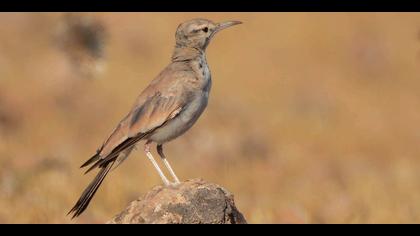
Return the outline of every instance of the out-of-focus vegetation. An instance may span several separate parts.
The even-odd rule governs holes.
[[[106,179],[87,211],[78,219],[72,222],[66,215],[94,174],[85,175],[77,167],[95,152],[109,133],[130,108],[136,96],[159,72],[169,61],[174,43],[174,32],[180,22],[197,17],[209,18],[215,21],[242,20],[244,24],[225,31],[216,36],[206,52],[212,72],[213,85],[209,106],[196,125],[185,135],[166,145],[166,154],[181,179],[200,177],[222,185],[235,194],[237,205],[250,223],[420,223],[420,217],[420,13],[201,13],[107,13],[85,14],[101,24],[106,33],[101,58],[104,63],[103,71],[88,79],[78,72],[65,50],[57,44],[57,30],[65,17],[59,13],[1,13],[0,18],[0,223],[103,223],[124,208],[130,202],[161,181],[140,149]]]

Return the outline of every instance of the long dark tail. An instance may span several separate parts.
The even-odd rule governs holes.
[[[118,161],[117,159],[121,152],[128,150],[133,147],[133,145],[144,137],[147,134],[139,133],[137,136],[128,138],[113,149],[111,153],[101,159],[100,154],[103,146],[99,149],[96,154],[84,163],[80,168],[86,167],[92,164],[85,174],[96,168],[101,169],[95,178],[89,185],[82,194],[77,202],[68,214],[74,213],[72,219],[82,214],[89,204],[91,200],[101,184],[105,177],[112,168],[115,162],[117,162],[117,166],[125,159]]]
[[[114,161],[108,163],[104,166],[100,167],[101,168],[99,172],[92,182],[89,185],[84,191],[77,202],[74,206],[69,212],[68,214],[74,213],[72,217],[72,219],[82,214],[89,204],[91,200],[101,184],[108,173],[111,169],[114,163]]]

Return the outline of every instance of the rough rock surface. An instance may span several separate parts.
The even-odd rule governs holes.
[[[242,214],[235,207],[233,195],[223,188],[215,184],[206,182],[201,179],[193,179],[182,183],[175,187],[168,187],[156,186],[144,196],[134,201],[122,212],[106,223],[113,224],[137,224],[152,223],[161,224],[170,223],[175,224],[179,223],[184,224],[194,224],[198,223],[211,224],[244,224],[246,221]]]

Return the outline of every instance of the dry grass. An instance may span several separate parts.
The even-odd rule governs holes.
[[[80,78],[63,54],[53,44],[51,37],[62,14],[4,14],[0,15],[0,223],[102,223],[109,219],[129,202],[161,181],[141,152],[136,152],[106,180],[86,213],[76,221],[71,221],[65,215],[93,175],[83,176],[78,166],[95,151],[112,128],[126,113],[137,95],[154,76],[168,63],[174,43],[174,30],[181,21],[195,17],[204,17],[218,21],[236,19],[245,23],[218,35],[207,51],[213,77],[213,87],[209,107],[194,128],[184,136],[167,145],[167,154],[182,179],[198,177],[221,184],[235,194],[238,207],[251,223],[420,223],[420,161],[419,157],[420,131],[420,14],[374,13],[207,13],[203,14],[165,13],[100,13],[91,15],[104,23],[108,34],[106,49],[106,71],[96,79]]]

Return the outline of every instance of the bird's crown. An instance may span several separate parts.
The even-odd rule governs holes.
[[[177,29],[175,34],[176,40],[176,47],[190,47],[195,48],[199,50],[205,50],[210,40],[215,34],[221,30],[234,25],[243,23],[239,21],[231,21],[220,23],[215,23],[210,20],[199,18],[189,20],[180,24]]]

